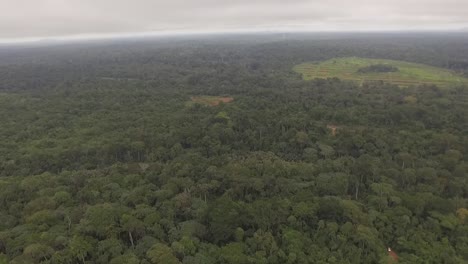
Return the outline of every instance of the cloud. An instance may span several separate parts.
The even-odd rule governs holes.
[[[219,31],[235,29],[266,29],[285,28],[309,30],[368,30],[391,29],[452,29],[468,27],[468,17],[465,13],[468,8],[468,1],[452,0],[352,0],[288,0],[176,0],[10,0],[0,0],[0,38],[43,37],[88,34],[125,33],[170,30],[186,30]]]

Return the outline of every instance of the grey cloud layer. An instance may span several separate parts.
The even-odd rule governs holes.
[[[122,33],[167,30],[212,30],[282,28],[309,30],[367,30],[390,29],[438,29],[467,27],[468,23],[468,1],[463,0],[329,0],[178,0],[20,0],[0,0],[0,38],[40,37],[85,34]]]

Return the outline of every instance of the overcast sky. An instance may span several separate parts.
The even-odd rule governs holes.
[[[378,30],[460,29],[468,27],[468,0],[292,0],[0,0],[0,39],[34,38],[72,36],[170,31],[213,31],[254,30],[286,30],[331,31]]]

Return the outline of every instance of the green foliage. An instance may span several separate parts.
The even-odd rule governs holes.
[[[373,64],[369,66],[368,66],[358,69],[357,73],[378,73],[393,72],[397,72],[398,70],[398,68],[394,66],[385,64]]]
[[[93,249],[93,246],[87,238],[79,236],[75,236],[71,239],[69,247],[71,255],[75,258],[83,263],[85,263],[85,261],[86,257],[90,254]]]
[[[464,84],[468,83],[468,79],[457,74],[456,72],[441,68],[438,68],[427,65],[394,60],[351,57],[336,58],[318,63],[305,63],[295,66],[294,70],[302,75],[304,79],[309,80],[317,78],[328,78],[337,77],[342,79],[363,82],[368,82],[383,81],[396,84],[402,86],[407,86],[423,84],[435,84],[443,87],[465,83]]]
[[[156,264],[176,264],[180,263],[179,261],[174,255],[171,249],[167,246],[163,244],[159,243],[157,243],[147,252],[147,256],[151,262],[151,263]]]
[[[35,47],[0,49],[0,263],[37,263],[52,264],[75,263],[117,264],[182,263],[186,264],[259,263],[389,263],[388,246],[399,256],[399,263],[464,263],[468,261],[468,140],[468,88],[453,80],[452,71],[467,72],[463,60],[468,60],[467,38],[450,35],[450,41],[432,35],[422,38],[382,36],[336,37],[298,35],[291,40],[266,35],[254,38],[243,36],[192,40],[174,39],[98,44],[57,45],[54,49]],[[380,74],[418,76],[418,82],[441,80],[444,86],[412,83],[404,89],[387,82],[353,83],[334,78],[305,81],[289,69],[303,61],[322,61],[321,65],[345,71],[364,77],[380,73],[355,73],[360,68],[389,62],[381,59],[360,59],[353,57],[388,58],[400,71]],[[336,57],[353,58],[329,60]]]

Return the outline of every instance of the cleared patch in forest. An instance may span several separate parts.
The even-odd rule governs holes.
[[[336,77],[345,80],[357,81],[361,83],[365,82],[382,81],[404,86],[424,84],[434,84],[440,86],[445,86],[457,84],[468,84],[468,79],[456,74],[455,72],[445,69],[426,65],[402,61],[379,59],[373,59],[353,57],[347,57],[332,59],[318,63],[305,63],[295,66],[293,70],[303,75],[304,80],[309,80],[317,78],[331,78]],[[385,67],[392,68],[392,71],[385,71]]]
[[[233,97],[229,97],[211,96],[194,96],[192,97],[191,98],[191,102],[196,103],[197,103],[209,106],[216,106],[220,104],[221,102],[224,103],[229,103],[235,100],[234,99]]]
[[[330,129],[332,135],[335,136],[336,136],[337,132],[338,126],[330,124],[329,125],[328,123],[327,128]]]

